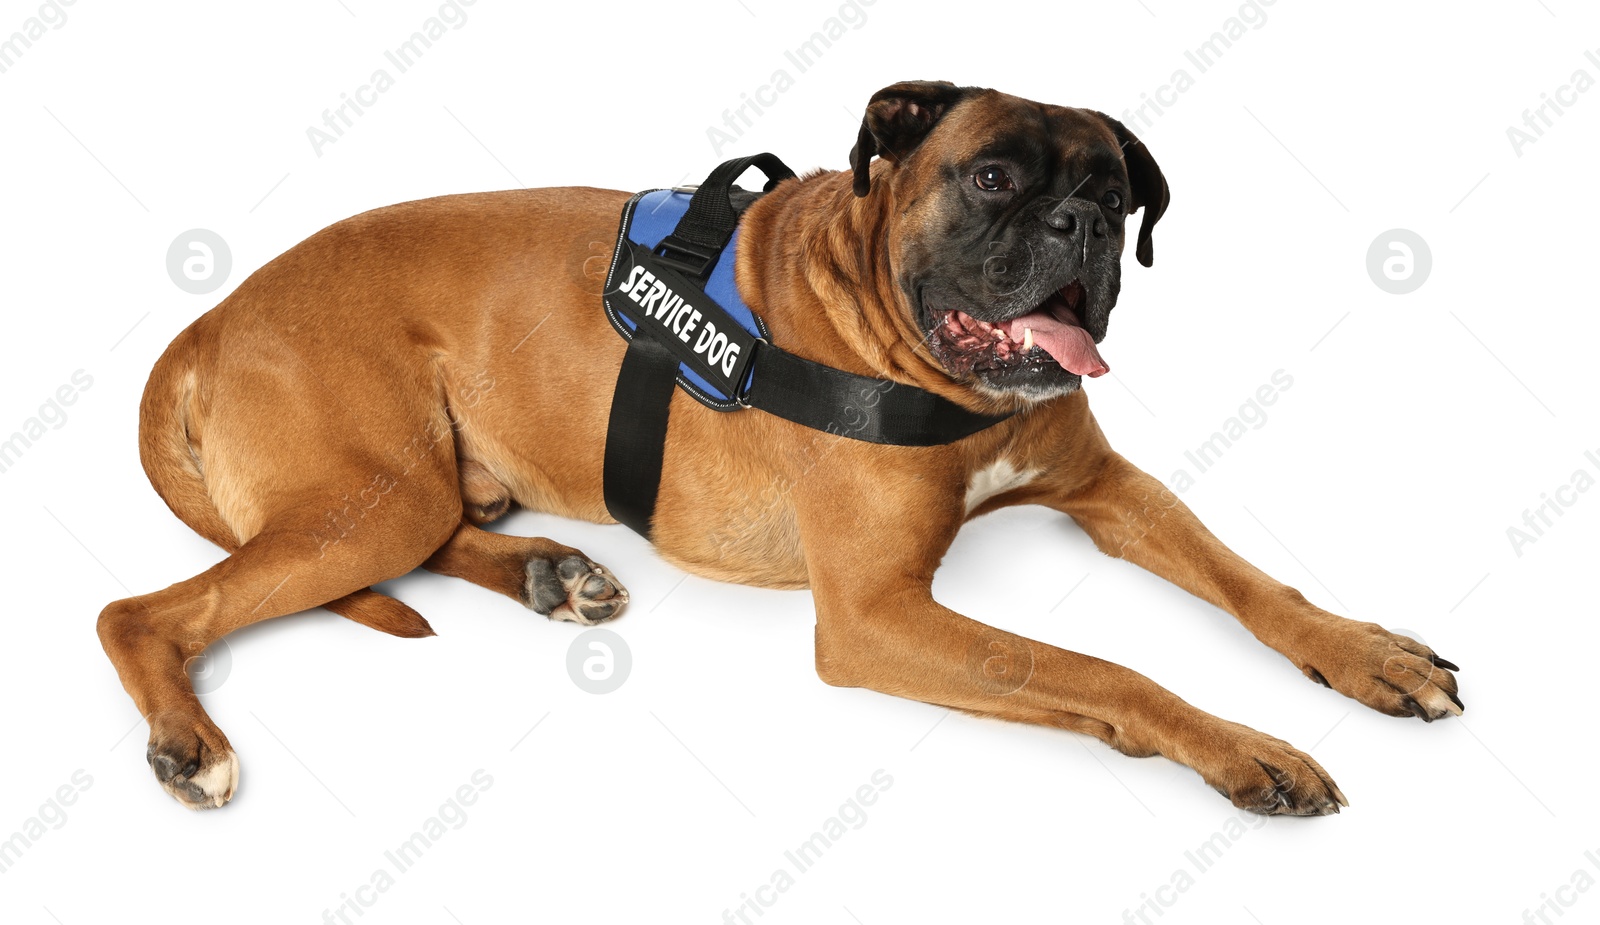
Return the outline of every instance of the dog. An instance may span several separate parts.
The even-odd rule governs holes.
[[[1229,613],[1313,680],[1385,714],[1431,720],[1463,712],[1453,665],[1416,640],[1324,611],[1231,552],[1162,484],[1113,451],[1091,413],[1081,380],[1107,370],[1099,350],[1117,297],[1129,216],[1143,210],[1133,252],[1144,267],[1153,263],[1152,230],[1170,202],[1167,181],[1147,148],[1118,121],[1093,110],[1040,104],[989,89],[911,80],[871,95],[847,171],[818,170],[777,184],[743,210],[735,267],[738,289],[785,350],[840,370],[919,389],[1002,422],[940,446],[885,446],[806,428],[758,410],[711,411],[675,388],[651,540],[666,560],[697,575],[771,588],[811,588],[816,603],[815,668],[827,685],[862,687],[977,714],[1085,732],[1130,756],[1162,755],[1186,765],[1238,807],[1266,814],[1326,815],[1349,803],[1321,765],[1284,741],[1201,711],[1135,671],[989,627],[938,604],[930,590],[934,572],[963,522],[1008,505],[1043,504],[1074,520],[1104,553],[1137,563]],[[140,459],[154,487],[181,520],[229,553],[214,567],[164,590],[113,602],[98,616],[98,637],[150,729],[147,759],[163,788],[187,808],[222,807],[238,787],[239,760],[192,690],[183,664],[213,642],[250,623],[319,606],[376,629],[408,638],[433,634],[418,612],[370,587],[420,567],[493,589],[550,618],[588,625],[614,618],[629,598],[618,578],[583,552],[550,539],[508,536],[482,529],[513,506],[611,524],[601,481],[609,411],[625,348],[601,309],[604,267],[587,243],[612,240],[627,193],[567,187],[449,196],[381,208],[329,226],[273,260],[175,338],[153,369],[140,405]]]

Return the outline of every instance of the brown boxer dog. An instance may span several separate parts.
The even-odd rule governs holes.
[[[1324,611],[1231,552],[1165,486],[1112,451],[1091,413],[1079,378],[1106,370],[1098,349],[1117,297],[1127,215],[1144,209],[1134,253],[1149,266],[1152,229],[1168,204],[1167,182],[1149,152],[1122,124],[1099,113],[939,82],[903,82],[871,96],[848,173],[820,171],[781,183],[744,213],[735,273],[741,292],[786,350],[840,369],[930,391],[972,410],[1014,416],[946,446],[884,446],[808,429],[753,409],[719,414],[676,389],[652,539],[666,560],[705,577],[815,594],[815,669],[826,684],[864,687],[964,711],[1088,733],[1131,756],[1162,755],[1187,765],[1237,806],[1264,813],[1329,814],[1348,804],[1317,761],[1283,741],[1201,711],[1133,670],[1000,631],[942,606],[929,593],[934,572],[963,522],[1006,505],[1045,504],[1077,522],[1104,552],[1133,561],[1230,613],[1312,679],[1386,714],[1433,719],[1462,712],[1453,668],[1418,641]],[[98,618],[99,637],[150,729],[148,759],[164,788],[188,808],[219,807],[234,795],[239,774],[235,752],[191,690],[184,662],[238,627],[318,606],[401,637],[433,634],[421,615],[369,587],[421,567],[486,586],[554,619],[590,624],[614,617],[629,596],[611,573],[574,547],[481,529],[513,504],[595,522],[613,523],[602,498],[602,463],[610,402],[625,346],[600,306],[606,246],[628,193],[570,187],[450,196],[381,208],[329,226],[266,265],[175,339],[155,366],[141,404],[140,457],[155,488],[182,520],[230,554],[213,568],[161,591],[114,602]]]

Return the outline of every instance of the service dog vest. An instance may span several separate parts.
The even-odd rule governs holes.
[[[617,241],[603,291],[604,308],[614,328],[628,343],[610,409],[604,463],[604,498],[612,517],[648,538],[658,492],[671,395],[679,387],[704,405],[721,412],[742,413],[751,408],[838,436],[886,445],[929,446],[952,443],[1010,417],[978,414],[934,394],[909,385],[857,375],[796,356],[773,344],[765,325],[740,297],[734,277],[739,213],[731,202],[734,181],[753,165],[769,177],[764,192],[795,175],[772,154],[760,154],[724,162],[697,188],[651,190],[634,195],[624,206]]]
[[[676,383],[706,406],[726,411],[738,409],[756,338],[769,339],[764,325],[740,297],[734,281],[734,264],[739,231],[735,228],[725,248],[715,257],[703,283],[697,283],[655,252],[688,211],[692,190],[666,189],[637,193],[624,207],[619,239],[604,289],[606,313],[619,334],[631,341],[642,323],[649,335],[666,341],[680,361]]]

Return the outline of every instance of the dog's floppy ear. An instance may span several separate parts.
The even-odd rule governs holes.
[[[1142,207],[1145,211],[1141,221],[1135,252],[1138,260],[1143,266],[1150,267],[1153,261],[1153,247],[1151,237],[1154,226],[1164,213],[1170,200],[1169,187],[1158,165],[1144,144],[1120,122],[1102,113],[1095,113],[1113,129],[1120,143],[1129,178],[1132,193],[1129,214]]]
[[[857,143],[851,150],[850,161],[854,174],[853,190],[858,197],[867,195],[870,187],[869,164],[876,154],[892,162],[899,162],[911,153],[955,103],[981,89],[974,87],[959,87],[946,81],[905,81],[879,90],[870,98],[858,135]]]

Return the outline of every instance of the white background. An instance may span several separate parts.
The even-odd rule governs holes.
[[[1204,74],[1185,58],[1240,9],[1233,1],[1131,0],[1039,5],[880,0],[803,75],[784,57],[840,10],[834,1],[532,4],[482,0],[319,158],[305,135],[439,7],[430,0],[132,4],[80,0],[0,76],[5,332],[0,437],[19,427],[80,368],[94,383],[0,478],[7,594],[0,672],[5,748],[0,767],[0,840],[17,830],[80,768],[94,783],[0,878],[4,921],[75,924],[160,918],[321,922],[478,768],[494,778],[467,817],[363,912],[362,922],[722,921],[879,768],[893,778],[876,803],[758,921],[873,924],[980,921],[1187,922],[1520,921],[1550,896],[1573,921],[1600,917],[1600,891],[1561,890],[1600,845],[1591,793],[1594,571],[1600,491],[1587,492],[1519,556],[1506,531],[1600,453],[1593,399],[1595,159],[1600,92],[1586,92],[1518,155],[1505,131],[1582,69],[1599,79],[1600,15],[1574,0],[1482,4],[1279,1]],[[317,610],[232,636],[226,678],[204,701],[244,763],[239,796],[223,811],[189,815],[160,790],[143,760],[145,729],[94,637],[104,604],[197,574],[220,556],[173,517],[146,483],[136,457],[136,404],[149,368],[171,338],[257,267],[324,225],[372,206],[457,191],[581,184],[630,190],[698,179],[724,156],[771,149],[797,168],[843,168],[867,96],[894,80],[938,78],[1122,114],[1182,69],[1194,84],[1141,133],[1173,185],[1150,271],[1131,260],[1104,353],[1116,373],[1087,385],[1098,419],[1120,451],[1165,480],[1278,369],[1294,384],[1183,498],[1236,550],[1327,608],[1409,630],[1461,665],[1466,717],[1430,724],[1381,716],[1313,684],[1213,608],[1094,548],[1064,517],[1031,508],[991,515],[964,530],[935,582],[944,603],[999,626],[1133,666],[1206,709],[1312,750],[1352,799],[1342,816],[1249,826],[1203,874],[1184,858],[1237,815],[1191,771],[1160,759],[1131,760],[1074,734],[982,720],[815,679],[810,595],[717,585],[667,567],[630,531],[519,513],[503,526],[582,547],[620,575],[634,601],[614,628],[632,649],[633,673],[615,694],[583,693],[563,667],[577,633],[466,583],[420,573],[388,586],[432,621],[438,639],[395,640]],[[232,246],[233,273],[209,296],[180,292],[165,271],[167,246],[189,228],[213,229]],[[1431,245],[1432,276],[1411,295],[1387,295],[1367,276],[1367,247],[1389,228],[1412,229]],[[795,81],[732,147],[716,152],[706,131],[784,67]],[[0,36],[37,14],[37,3],[5,0]],[[1181,868],[1195,881],[1186,892],[1160,891]]]

